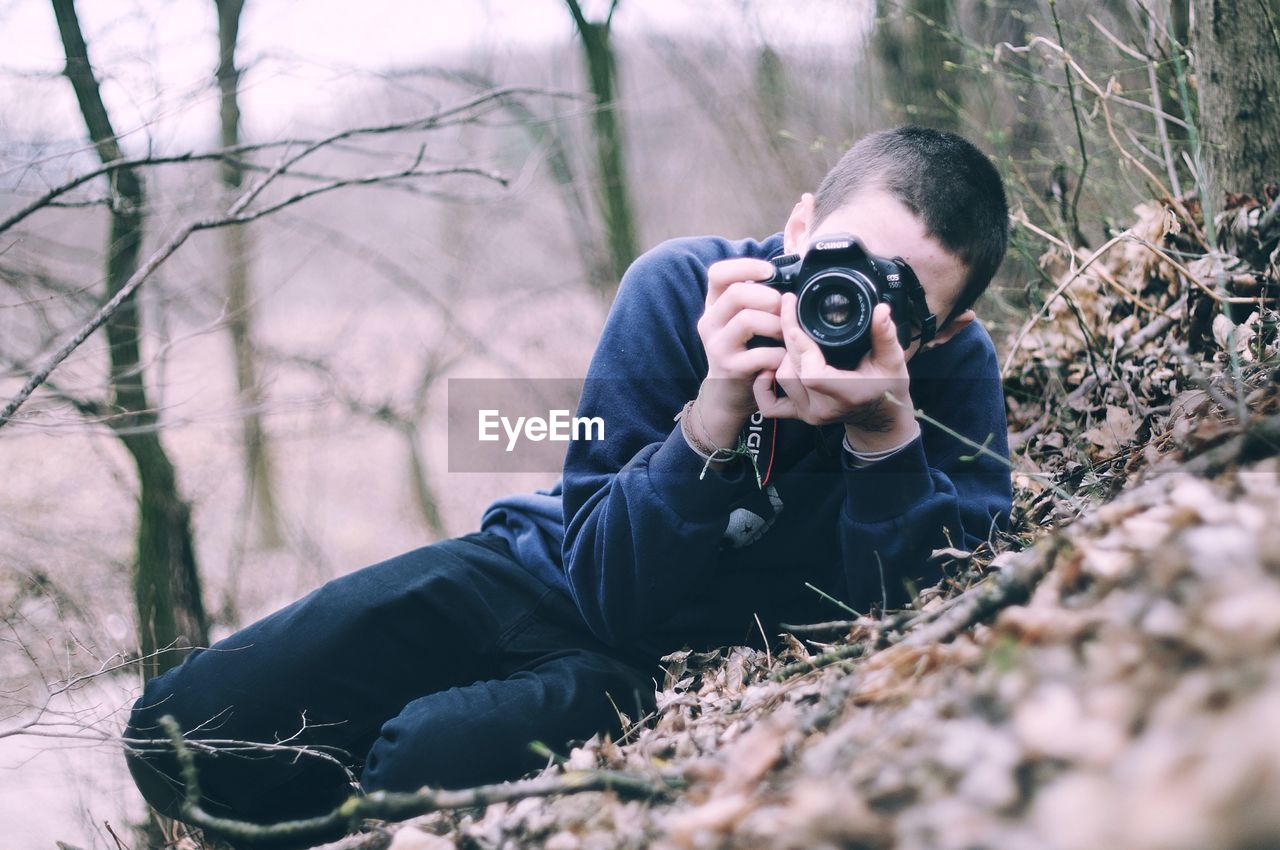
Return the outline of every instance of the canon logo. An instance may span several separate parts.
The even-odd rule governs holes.
[[[826,250],[843,249],[849,247],[850,242],[846,240],[839,241],[821,241],[815,244],[815,248],[818,250]]]

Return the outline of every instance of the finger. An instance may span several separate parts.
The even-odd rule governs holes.
[[[872,343],[871,358],[879,365],[891,368],[901,365],[905,358],[904,352],[897,335],[897,328],[892,318],[889,304],[881,303],[874,308],[872,319]]]
[[[866,394],[874,392],[879,383],[862,372],[860,367],[855,370],[830,369],[816,376],[805,376],[804,383],[809,393],[811,406],[816,409],[826,400],[840,400],[844,403],[861,402]]]
[[[811,344],[801,353],[799,374],[802,380],[807,381],[821,376],[828,372],[835,371],[827,362],[825,356],[819,346],[810,339]]]
[[[734,349],[743,347],[752,337],[759,336],[782,340],[781,318],[774,314],[752,309],[744,309],[735,314],[725,325],[722,331],[716,335],[717,341]]]
[[[766,370],[760,373],[756,378],[752,386],[753,395],[760,413],[767,418],[797,418],[797,413],[794,401],[789,397],[778,396],[775,387],[775,375],[773,371]]]
[[[709,267],[707,273],[707,291],[706,304],[708,308],[715,303],[731,284],[744,281],[758,281],[770,279],[774,272],[774,266],[766,261],[746,258],[718,261]]]
[[[817,343],[800,327],[796,307],[796,296],[790,293],[782,295],[781,319],[783,330],[783,338],[796,375],[806,380],[811,376],[816,376],[828,369],[825,357]]]
[[[745,350],[728,358],[725,364],[727,371],[734,375],[757,375],[763,371],[775,372],[786,358],[785,348],[777,347],[765,347]]]
[[[748,282],[737,282],[730,285],[715,302],[707,308],[701,321],[709,326],[713,334],[716,329],[724,326],[737,312],[748,309],[757,310],[776,315],[780,312],[781,294],[776,290],[770,287]]]
[[[808,389],[800,379],[799,375],[796,371],[790,355],[788,355],[780,364],[776,372],[775,379],[777,383],[785,392],[788,398],[793,399],[793,405],[798,411],[807,409],[808,403]]]
[[[800,372],[802,356],[809,346],[816,346],[815,342],[807,335],[799,325],[796,308],[796,298],[794,294],[789,293],[782,295],[780,317],[784,343],[787,349],[793,371],[798,375]]]

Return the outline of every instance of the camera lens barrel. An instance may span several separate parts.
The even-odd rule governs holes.
[[[863,275],[856,270],[837,268],[816,274],[804,283],[797,294],[797,317],[802,329],[822,347],[829,363],[838,366],[855,363],[869,348],[869,330],[872,311],[879,298],[874,285]]]

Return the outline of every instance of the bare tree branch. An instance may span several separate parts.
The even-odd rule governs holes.
[[[70,354],[115,313],[123,302],[135,291],[195,232],[230,225],[245,224],[311,197],[348,186],[369,184],[390,180],[415,177],[435,177],[454,174],[468,174],[482,176],[504,185],[507,180],[500,175],[477,168],[451,168],[426,171],[416,170],[416,161],[413,167],[399,171],[335,180],[294,194],[257,210],[245,212],[248,202],[258,196],[269,182],[285,172],[282,168],[277,168],[237,201],[225,215],[194,221],[181,228],[137,270],[115,295],[101,306],[64,345],[42,364],[0,413],[0,429],[11,421],[13,415],[31,395]],[[287,161],[298,161],[299,155]]]
[[[62,389],[50,380],[46,380],[44,384],[45,390],[58,399],[71,406],[82,415],[89,418],[106,417],[108,408],[106,402],[80,397]],[[5,355],[0,354],[0,362],[13,372],[23,374],[30,374],[30,368]]]
[[[577,100],[581,95],[546,88],[513,86],[487,92],[455,106],[426,116],[400,122],[349,129],[325,138],[314,140],[289,139],[249,144],[203,152],[190,152],[166,156],[149,155],[133,158],[120,157],[75,177],[51,189],[0,221],[0,233],[4,232],[39,210],[50,205],[53,200],[99,177],[138,167],[235,159],[238,155],[301,145],[304,150],[303,156],[342,140],[356,137],[384,135],[398,132],[438,129],[474,119],[468,112],[512,96],[533,95]]]
[[[609,275],[609,260],[591,222],[588,202],[583,192],[561,130],[556,127],[554,115],[549,118],[538,116],[520,98],[506,98],[502,103],[514,120],[545,153],[547,165],[570,220],[571,228],[577,235],[576,243],[589,281],[605,280]],[[474,90],[491,90],[497,88],[495,81],[478,72],[430,66],[401,69],[390,75],[394,78],[409,77],[433,78],[468,86]]]
[[[326,247],[340,251],[372,267],[393,285],[413,298],[431,306],[454,334],[460,338],[473,350],[503,368],[509,377],[529,377],[522,364],[496,350],[487,338],[468,329],[465,322],[457,315],[448,301],[425,286],[414,273],[364,241],[354,239],[341,229],[330,227],[315,221],[301,220],[301,225],[315,231],[321,236]],[[451,278],[445,281],[449,287],[461,286],[461,282]],[[296,221],[294,217],[287,217],[285,221]]]

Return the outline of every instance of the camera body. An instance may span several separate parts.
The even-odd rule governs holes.
[[[817,237],[803,258],[793,254],[771,259],[775,267],[773,277],[761,282],[783,292],[794,292],[797,297],[797,317],[800,326],[819,346],[829,364],[840,369],[854,369],[871,347],[870,324],[874,307],[880,302],[888,302],[901,346],[905,349],[914,338],[911,333],[913,324],[919,324],[922,343],[931,340],[936,330],[936,319],[929,311],[921,284],[910,266],[899,257],[889,259],[870,254],[856,237],[846,232]],[[754,337],[747,347],[783,345],[777,339]]]

